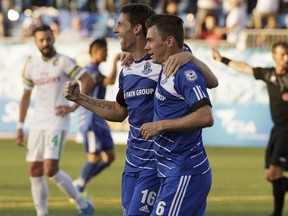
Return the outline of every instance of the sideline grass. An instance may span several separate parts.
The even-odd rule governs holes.
[[[263,167],[264,149],[260,148],[233,148],[207,147],[208,156],[209,156],[213,172],[213,185],[208,199],[207,216],[257,216],[270,215],[272,207],[271,186],[264,180]],[[35,214],[30,192],[30,186],[27,174],[27,164],[25,161],[26,148],[20,148],[15,145],[13,140],[0,140],[0,167],[1,171],[0,184],[0,216],[30,216]],[[87,188],[88,193],[92,195],[96,210],[94,215],[101,216],[121,216],[120,191],[121,177],[125,153],[125,146],[116,145],[116,161],[107,169],[97,177],[91,181]],[[85,157],[82,146],[73,142],[67,142],[64,151],[61,163],[61,167],[73,178],[76,178],[78,174]],[[49,192],[49,216],[68,216],[77,215],[76,209],[60,191],[52,184],[48,180]],[[283,215],[288,215],[288,210],[286,207]]]

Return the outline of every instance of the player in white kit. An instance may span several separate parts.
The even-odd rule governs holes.
[[[41,57],[32,57],[25,66],[22,77],[24,84],[24,90],[20,105],[19,121],[17,127],[17,144],[22,147],[24,137],[23,126],[27,113],[30,102],[32,90],[36,90],[34,101],[34,112],[30,127],[28,139],[26,160],[29,162],[29,174],[30,178],[32,195],[36,211],[38,216],[48,216],[48,210],[47,202],[48,190],[45,174],[53,183],[55,183],[63,193],[74,200],[80,216],[92,215],[94,208],[91,203],[86,201],[81,198],[80,193],[74,188],[71,178],[63,171],[59,167],[59,162],[66,138],[66,135],[70,124],[69,113],[74,111],[79,106],[75,104],[70,107],[68,102],[61,94],[61,90],[65,82],[69,80],[80,80],[82,83],[82,90],[87,93],[94,83],[89,74],[77,65],[74,60],[64,55],[57,53],[53,47],[54,39],[52,32],[49,26],[44,25],[39,27],[34,30],[34,35],[35,43],[42,55]]]

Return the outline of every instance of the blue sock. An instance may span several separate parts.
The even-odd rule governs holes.
[[[109,165],[109,164],[103,161],[102,158],[98,161],[97,166],[95,163],[95,166],[93,170],[92,177],[97,175],[98,174]]]
[[[106,167],[109,165],[101,159],[96,163],[91,163],[88,161],[86,161],[81,170],[80,177],[84,182],[84,185],[80,185],[79,189],[80,189],[81,193],[83,191],[85,186],[91,178],[92,178],[100,172]]]

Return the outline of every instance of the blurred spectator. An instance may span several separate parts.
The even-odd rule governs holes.
[[[278,20],[277,16],[271,15],[267,17],[267,22],[265,26],[263,27],[266,29],[272,29],[279,28],[278,24]]]
[[[42,17],[39,13],[35,12],[31,15],[33,16],[27,16],[24,20],[22,24],[21,29],[20,38],[24,38],[33,36],[33,31],[35,28],[40,26],[44,24],[43,18]]]
[[[273,15],[269,15],[267,19],[267,23],[264,27],[264,29],[274,29],[279,28],[278,21],[277,17]],[[267,40],[269,40],[269,35],[267,38],[267,35],[263,34],[259,34],[257,37],[255,42],[259,48],[260,47],[264,45],[262,44],[266,44]]]
[[[203,24],[204,26],[205,18],[209,15],[211,15],[215,17],[218,25],[218,14],[220,6],[220,0],[198,0],[197,3],[197,11],[196,20],[195,37],[197,38],[201,38],[202,30]]]
[[[165,1],[163,6],[164,10],[163,8],[163,13],[171,14],[173,15],[177,15],[178,13],[178,11],[177,10],[179,1],[175,0],[169,0]]]
[[[257,28],[262,28],[266,25],[264,23],[268,22],[267,21],[267,17],[272,16],[278,16],[279,7],[280,3],[280,0],[257,0],[257,3],[255,8],[253,11],[253,15],[254,27]]]
[[[242,0],[230,0],[231,5],[231,9],[228,13],[226,20],[226,36],[227,42],[232,43],[236,43],[238,40],[240,34],[246,27],[248,19],[246,11],[242,4],[243,3]]]
[[[222,30],[218,27],[216,17],[212,16],[213,15],[208,15],[205,19],[204,28],[203,26],[202,32],[201,39],[210,40],[218,40],[223,39],[223,30]]]
[[[53,19],[49,24],[50,27],[53,33],[54,37],[58,37],[59,36],[61,31],[60,24],[59,20],[57,19]]]
[[[89,36],[87,29],[82,28],[82,21],[80,17],[78,16],[74,16],[71,21],[71,27],[66,28],[61,31],[58,37],[58,40],[61,41],[72,41],[79,40],[83,38],[85,38]]]

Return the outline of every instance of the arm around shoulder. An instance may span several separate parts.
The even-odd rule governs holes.
[[[195,64],[201,71],[206,81],[207,88],[211,89],[217,87],[219,84],[218,79],[209,67],[203,62],[200,59],[196,58],[192,53],[191,58],[191,62]]]

